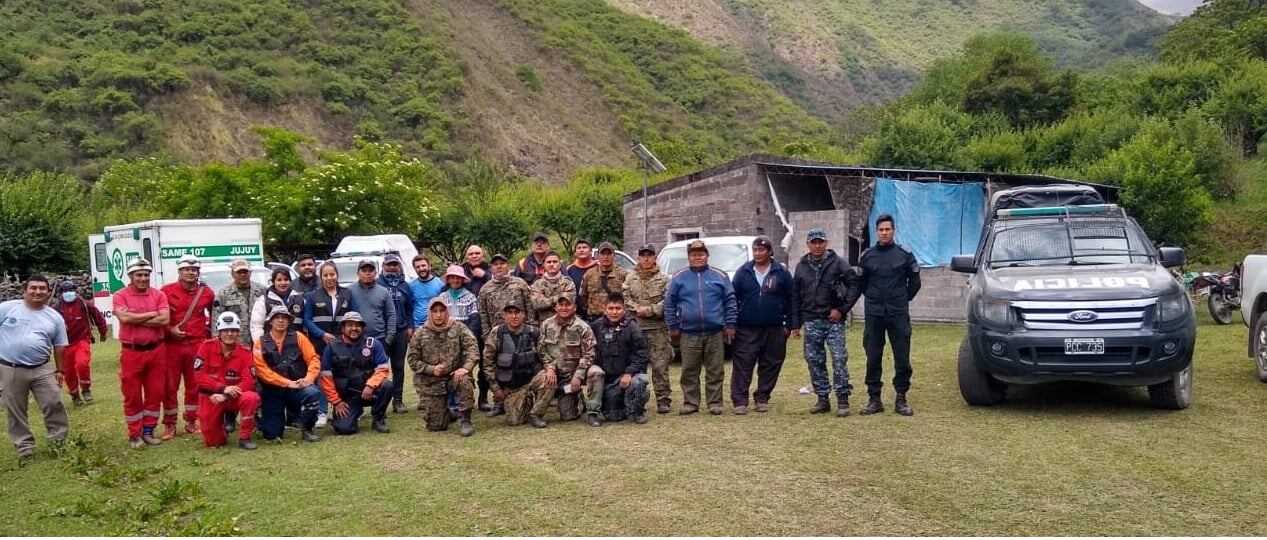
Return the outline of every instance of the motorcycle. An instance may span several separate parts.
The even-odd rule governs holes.
[[[1191,282],[1191,289],[1198,294],[1206,296],[1207,307],[1213,320],[1219,325],[1226,325],[1232,322],[1233,314],[1240,309],[1240,265],[1236,264],[1231,273],[1203,272],[1197,275]]]

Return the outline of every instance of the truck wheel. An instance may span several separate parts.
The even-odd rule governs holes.
[[[1207,305],[1209,313],[1216,324],[1223,325],[1227,325],[1231,323],[1233,318],[1232,310],[1223,293],[1219,292],[1212,292],[1207,298]]]
[[[1153,406],[1160,409],[1181,410],[1187,408],[1191,403],[1193,384],[1193,367],[1190,361],[1189,366],[1183,370],[1175,374],[1171,380],[1163,383],[1148,386],[1149,396]]]
[[[958,354],[958,382],[960,391],[963,398],[970,406],[990,406],[999,404],[1004,400],[1007,385],[998,381],[988,373],[981,369],[974,355],[968,338],[964,336]]]
[[[1251,338],[1253,341],[1253,355],[1257,371],[1258,377],[1262,382],[1267,382],[1267,314],[1263,314],[1258,317],[1251,332]]]

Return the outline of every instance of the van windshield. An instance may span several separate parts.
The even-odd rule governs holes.
[[[1134,227],[1120,220],[1095,220],[1084,222],[1071,222],[1067,224],[1057,221],[1038,223],[1029,223],[997,230],[994,236],[989,253],[989,263],[992,267],[1023,266],[1144,263],[1154,258],[1144,236]]]
[[[733,273],[749,260],[747,248],[744,244],[709,244],[709,265],[728,273]],[[670,275],[688,266],[687,251],[685,246],[665,248],[658,259],[662,271]]]

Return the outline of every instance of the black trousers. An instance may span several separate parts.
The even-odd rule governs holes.
[[[345,400],[349,407],[349,415],[342,418],[335,417],[331,419],[331,424],[336,434],[344,435],[356,433],[358,429],[358,422],[362,415],[367,404],[371,406],[371,418],[376,421],[385,419],[386,413],[394,394],[394,386],[390,380],[385,380],[379,387],[375,389],[372,395],[372,402],[368,403],[362,400],[360,394],[348,396]]]
[[[758,381],[753,397],[757,403],[768,403],[772,392],[777,382],[786,354],[786,337],[783,326],[749,327],[737,327],[735,341],[731,348],[732,367],[731,384],[731,399],[734,406],[749,405],[749,390],[755,367]]]
[[[390,366],[392,375],[393,393],[391,397],[398,401],[403,400],[403,392],[405,376],[405,358],[409,342],[408,336],[406,334],[406,329],[399,329],[395,336],[389,352]]]
[[[883,385],[883,354],[886,333],[893,354],[895,372],[892,382],[896,393],[905,394],[910,389],[910,382],[913,372],[910,359],[910,339],[912,334],[909,313],[884,316],[866,315],[863,339],[863,345],[867,358],[866,375],[865,380],[870,398],[879,398]]]

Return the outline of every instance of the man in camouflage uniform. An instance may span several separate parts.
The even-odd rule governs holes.
[[[539,351],[546,369],[553,371],[556,376],[556,393],[561,421],[575,420],[584,412],[588,412],[587,420],[590,425],[596,427],[602,426],[598,416],[601,408],[604,376],[601,368],[594,364],[596,349],[596,339],[589,325],[575,316],[575,305],[571,297],[563,295],[556,298],[556,315],[548,319],[542,324]],[[581,400],[581,390],[587,391],[587,399]]]
[[[527,421],[537,428],[548,427],[542,417],[549,407],[557,381],[554,377],[554,366],[545,367],[537,350],[540,334],[538,328],[524,323],[526,309],[520,302],[513,300],[504,307],[504,324],[493,329],[485,340],[483,364],[483,369],[496,400],[504,405],[507,426],[520,425]]]
[[[622,291],[628,311],[634,316],[648,344],[651,377],[657,400],[657,412],[664,415],[671,411],[671,387],[669,377],[669,365],[674,355],[667,327],[664,321],[664,298],[669,279],[659,268],[656,262],[655,247],[647,243],[639,248],[637,266],[624,282]]]
[[[616,265],[613,245],[607,242],[599,244],[598,253],[598,265],[585,273],[578,291],[581,301],[585,303],[587,315],[593,320],[603,316],[606,300],[608,294],[621,291],[628,272]]]
[[[523,279],[510,275],[510,266],[505,255],[495,254],[490,261],[490,267],[493,277],[482,286],[477,300],[481,331],[485,334],[479,337],[481,341],[486,338],[494,327],[503,323],[504,308],[511,300],[517,300],[524,306],[532,305],[532,296],[530,287]],[[488,413],[489,418],[504,414],[504,407],[499,400]],[[527,322],[532,324],[531,314],[527,314]]]
[[[251,321],[251,312],[256,300],[266,295],[266,288],[251,280],[251,268],[249,263],[242,259],[236,259],[230,265],[230,271],[233,281],[216,292],[211,320],[219,320],[219,316],[225,312],[233,312],[238,316],[241,326],[249,328]],[[250,332],[241,332],[239,339],[248,348],[252,346],[252,337]]]
[[[475,400],[473,379],[478,357],[477,339],[465,324],[458,323],[449,317],[447,304],[442,297],[435,297],[428,303],[428,322],[415,331],[411,339],[406,358],[407,363],[414,372],[414,385],[417,390],[425,417],[426,428],[430,431],[445,431],[451,421],[447,404],[450,395],[457,395],[461,422],[460,433],[463,437],[473,435],[475,431],[470,419]]]
[[[554,305],[556,297],[566,294],[575,298],[577,288],[570,278],[561,273],[561,258],[556,252],[552,251],[545,255],[544,267],[545,273],[533,282],[531,286],[531,299],[536,321],[543,321],[554,315]]]

